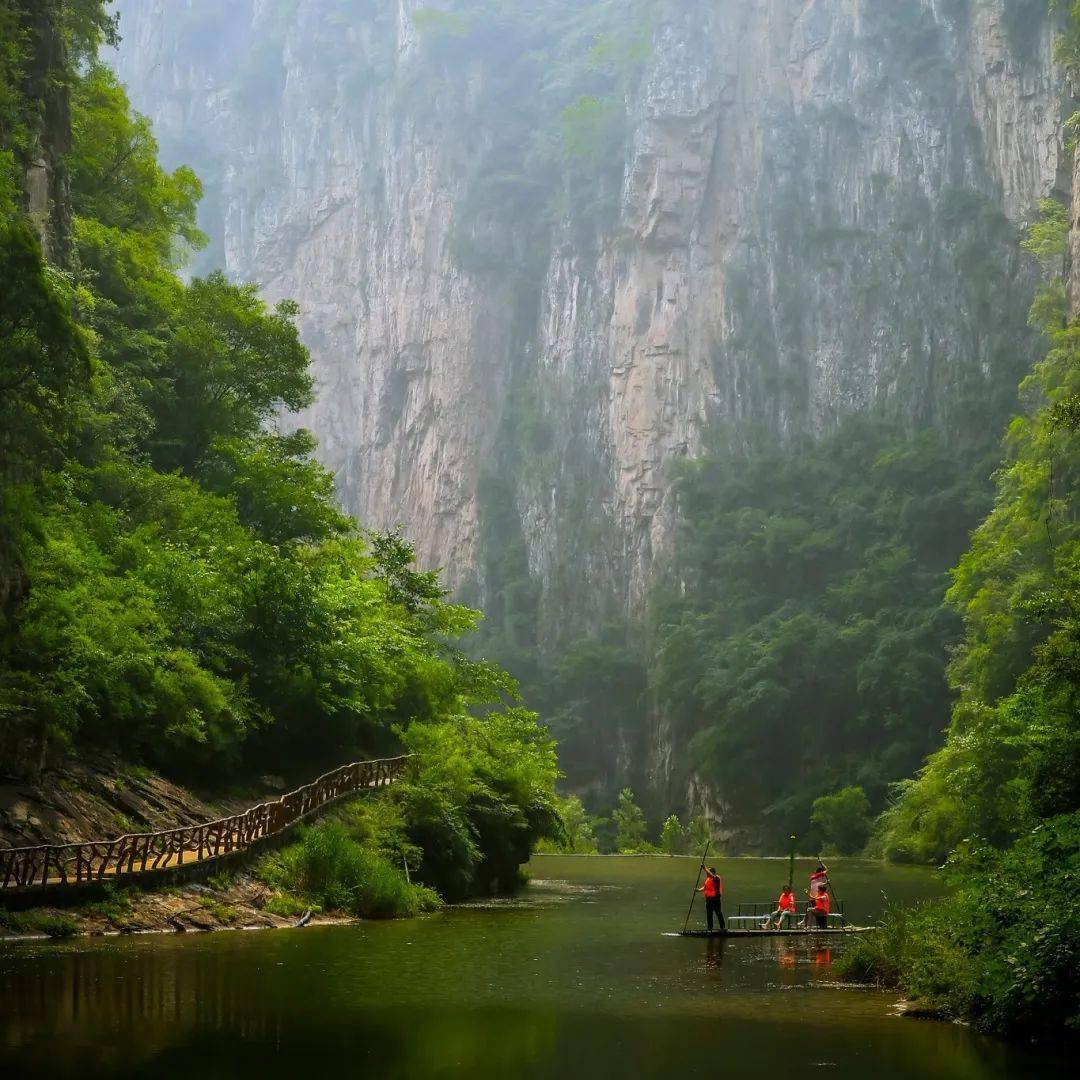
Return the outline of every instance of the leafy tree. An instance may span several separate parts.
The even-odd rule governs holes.
[[[594,830],[594,821],[587,812],[580,798],[574,795],[558,798],[557,803],[559,821],[555,836],[547,838],[552,840],[551,850],[569,854],[596,854],[598,850],[597,840]]]
[[[86,336],[75,320],[75,297],[69,281],[45,265],[37,237],[25,223],[0,224],[0,329],[0,628],[10,614],[12,605],[24,596],[27,585],[25,545],[37,522],[38,489],[47,468],[56,466],[72,448],[91,388],[92,362]],[[6,705],[0,697],[0,723]]]
[[[849,855],[858,853],[865,845],[869,836],[872,822],[870,804],[863,789],[857,786],[847,786],[834,794],[818,797],[812,805],[811,823],[820,830],[828,844],[841,854]]]
[[[1042,199],[1039,205],[1039,215],[1029,228],[1021,246],[1035,256],[1044,267],[1052,271],[1060,265],[1066,249],[1070,219],[1069,210],[1064,204],[1054,199]]]
[[[313,435],[302,429],[287,435],[261,431],[247,438],[217,438],[211,443],[205,463],[200,471],[204,487],[213,492],[231,496],[235,501],[240,521],[268,543],[276,545],[299,542],[319,542],[352,531],[354,524],[337,509],[332,476],[313,458],[316,445]],[[377,556],[381,540],[376,539],[372,543]]]
[[[635,802],[632,790],[625,787],[619,794],[616,805],[611,815],[615,830],[615,841],[617,849],[620,853],[633,853],[642,849],[646,841],[646,821],[644,813]]]
[[[45,265],[38,239],[26,224],[0,225],[0,279],[6,284],[0,296],[0,356],[4,360],[0,376],[0,468],[7,483],[39,478],[43,468],[70,447],[73,430],[79,420],[78,403],[89,393],[92,364],[86,337],[75,321],[75,294],[68,279]]]
[[[958,696],[945,746],[930,757],[916,780],[899,786],[897,802],[882,819],[881,838],[886,853],[893,858],[941,861],[965,837],[979,836],[1001,846],[1053,814],[1068,813],[1080,806],[1080,790],[1075,779],[1080,761],[1080,740],[1075,723],[1080,679],[1075,659],[1080,632],[1076,602],[1080,580],[1080,548],[1075,493],[1080,475],[1080,441],[1058,412],[1080,392],[1080,331],[1065,319],[1063,291],[1052,280],[1034,309],[1047,335],[1050,351],[1021,388],[1031,409],[1013,420],[1006,435],[1006,461],[997,475],[998,495],[992,511],[975,533],[955,572],[948,599],[963,615],[965,635],[948,672]],[[1044,207],[1043,231],[1060,232],[1060,214]]]
[[[555,830],[558,817],[553,791],[557,768],[554,745],[537,725],[535,714],[515,706],[480,718],[463,715],[435,723],[411,725],[402,735],[406,749],[415,755],[408,776],[394,792],[403,806],[408,836],[426,852],[422,872],[423,880],[451,899],[499,885],[505,888],[515,883],[519,864],[527,858],[533,842]]]
[[[17,172],[17,158],[26,150],[29,137],[29,113],[31,104],[19,90],[25,82],[27,65],[29,61],[28,32],[22,20],[22,13],[12,0],[4,0],[0,5],[0,220],[5,220],[16,211],[19,199]]]
[[[616,830],[614,820],[609,816],[597,816],[592,819],[592,826],[597,842],[598,851],[602,854],[618,854],[618,847],[616,841]]]
[[[373,553],[379,572],[386,584],[389,600],[402,606],[413,615],[436,608],[447,594],[437,571],[420,572],[415,569],[414,555],[411,547],[399,530],[373,535],[371,539]]]
[[[0,0],[0,224],[20,214],[23,206],[22,175],[32,151],[41,149],[40,140],[47,117],[62,122],[71,85],[78,82],[79,67],[93,57],[100,43],[116,44],[116,19],[105,11],[107,0]],[[66,132],[58,125],[58,150],[66,141]]]
[[[559,811],[566,837],[565,850],[575,854],[595,854],[597,850],[597,843],[591,820],[580,799],[572,795],[560,800]]]
[[[169,174],[157,162],[157,145],[148,120],[130,111],[126,94],[109,68],[95,61],[77,81],[72,103],[73,150],[69,162],[73,200],[78,213],[104,227],[138,235],[149,240],[158,256],[169,266],[180,265],[191,251],[205,245],[206,239],[196,226],[196,207],[202,193],[201,184],[192,170],[184,165]]]
[[[667,817],[662,826],[659,847],[666,855],[674,855],[685,854],[688,846],[688,839],[687,831],[683,826],[677,815],[673,814]]]
[[[162,382],[151,403],[156,429],[150,446],[156,466],[165,470],[180,468],[199,475],[216,439],[252,438],[280,407],[295,411],[311,403],[311,384],[308,353],[299,341],[295,321],[299,309],[290,301],[280,301],[270,313],[253,285],[233,285],[218,271],[203,279],[195,279],[184,293],[167,339]]]
[[[700,815],[691,819],[686,828],[689,853],[693,854],[703,850],[706,844],[711,841],[711,830],[706,816]]]

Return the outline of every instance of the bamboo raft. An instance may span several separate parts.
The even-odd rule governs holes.
[[[761,923],[772,916],[776,904],[759,902],[738,904],[738,914],[726,918],[724,928],[714,930],[700,929],[669,932],[664,936],[709,938],[750,937],[798,937],[835,936],[870,932],[874,927],[849,924],[845,918],[843,902],[836,902],[836,909],[828,916],[834,923],[825,928],[790,926],[778,929],[762,929]],[[800,901],[792,918],[805,920],[807,916],[807,902]]]
[[[755,929],[691,930],[667,932],[663,936],[678,937],[705,938],[786,937],[803,937],[840,936],[870,932],[874,927],[848,925],[843,927],[792,929]]]

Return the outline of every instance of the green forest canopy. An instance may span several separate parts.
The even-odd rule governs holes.
[[[762,822],[762,832],[774,847],[809,825],[813,800],[852,783],[861,787],[880,810],[891,783],[911,774],[939,741],[950,698],[944,671],[949,648],[961,639],[960,619],[944,600],[948,571],[964,550],[969,532],[990,507],[986,454],[960,454],[932,430],[908,435],[876,417],[850,418],[822,440],[751,452],[720,453],[686,465],[678,479],[683,519],[669,584],[659,590],[654,612],[658,641],[653,676],[657,697],[688,749],[695,769],[723,791],[741,821]]]
[[[200,183],[190,169],[162,170],[150,124],[132,111],[116,76],[95,60],[97,45],[114,32],[101,0],[54,0],[34,12],[17,0],[0,0],[0,478],[0,753],[7,767],[35,772],[70,748],[105,746],[179,776],[224,783],[268,771],[304,778],[325,765],[409,747],[415,751],[413,775],[397,794],[393,824],[425,858],[424,878],[453,896],[507,877],[540,834],[554,830],[555,749],[505,671],[465,657],[453,643],[474,629],[480,614],[449,602],[437,574],[419,571],[402,536],[368,532],[336,509],[332,479],[314,459],[310,433],[280,431],[275,419],[311,402],[309,355],[296,334],[297,307],[286,300],[269,309],[253,285],[234,284],[218,271],[186,283],[176,271],[204,241],[195,224]],[[35,94],[45,84],[70,96],[71,148],[57,164],[70,185],[70,251],[65,265],[46,262],[21,189],[27,161],[44,136],[66,144],[64,109],[52,114]]]

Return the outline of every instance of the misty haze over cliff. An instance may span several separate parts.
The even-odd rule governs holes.
[[[651,588],[670,568],[679,526],[676,463],[717,449],[794,441],[829,432],[849,413],[872,413],[909,430],[937,428],[947,440],[983,424],[995,432],[1036,347],[1026,319],[1037,271],[1015,240],[1040,199],[1070,186],[1060,131],[1063,78],[1052,62],[1053,24],[1041,3],[907,0],[631,0],[616,4],[585,0],[290,0],[119,0],[122,42],[115,62],[137,108],[151,116],[167,162],[193,164],[206,184],[201,223],[213,242],[202,258],[300,303],[302,333],[314,356],[318,400],[299,420],[315,432],[346,509],[373,526],[401,524],[425,564],[442,566],[459,596],[486,609],[490,634],[504,652],[554,654],[613,625],[640,651]],[[704,804],[712,798],[671,754],[686,736],[639,676],[633,715],[614,721],[615,775],[642,776]]]

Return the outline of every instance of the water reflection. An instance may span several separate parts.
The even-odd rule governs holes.
[[[704,963],[707,972],[719,974],[723,961],[724,939],[720,938],[705,938],[706,948]]]
[[[892,1017],[882,995],[836,988],[831,966],[845,944],[774,938],[723,940],[662,937],[668,919],[682,920],[685,886],[678,862],[564,860],[537,892],[542,901],[457,911],[414,922],[307,931],[85,942],[60,946],[0,947],[0,1055],[5,1077],[152,1077],[156,1080],[342,1076],[546,1078],[712,1076],[720,1059],[728,1070],[756,1076],[832,1063],[829,1075],[891,1080],[926,1075],[972,1080],[1007,1076],[1054,1075],[1057,1062],[1003,1047],[957,1026],[908,1023]],[[749,892],[770,886],[776,868],[743,861],[729,874]],[[921,877],[903,872],[891,884],[914,893]],[[572,883],[553,904],[555,877]],[[849,872],[846,881],[858,899],[859,878]],[[866,873],[866,896],[882,874]]]

